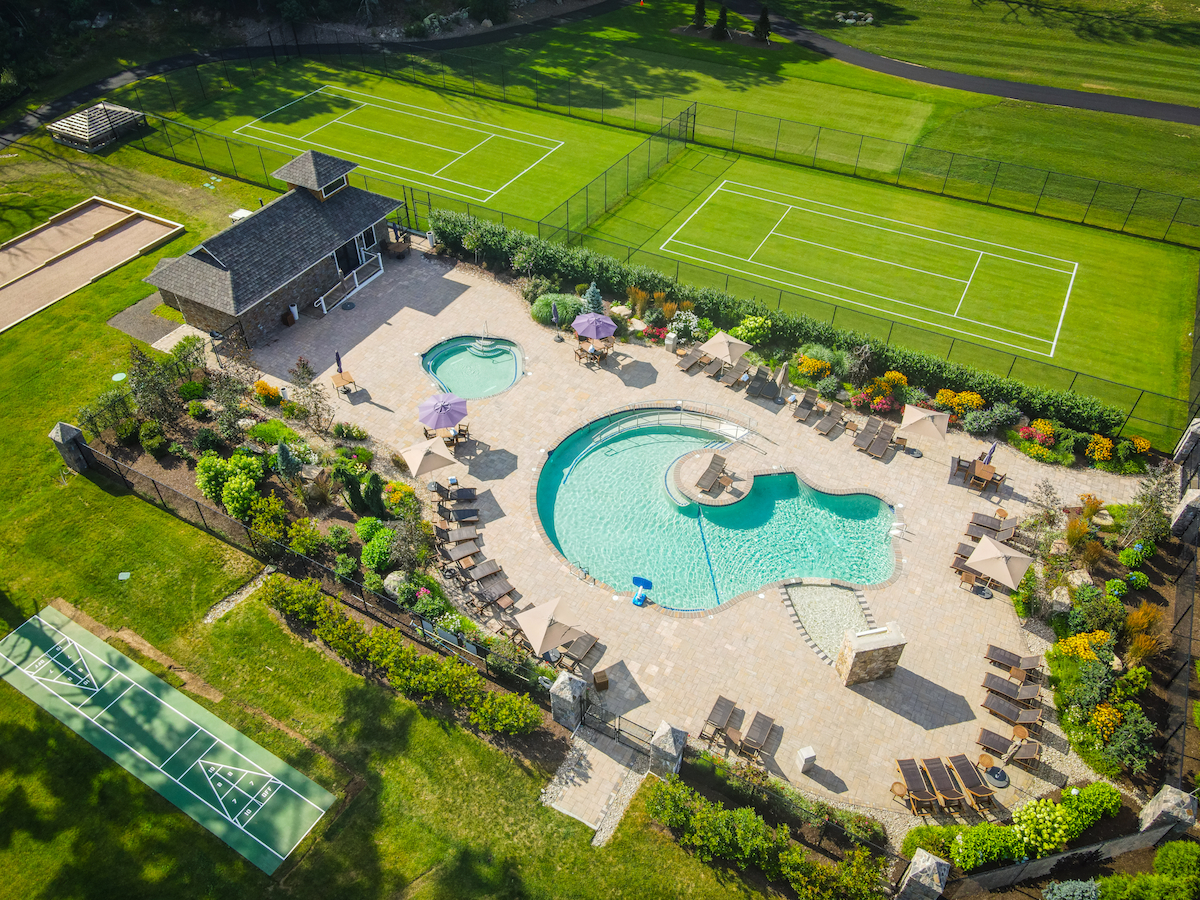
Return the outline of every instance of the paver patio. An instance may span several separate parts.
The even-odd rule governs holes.
[[[424,439],[415,406],[437,390],[420,366],[420,353],[442,338],[482,330],[519,342],[526,354],[527,375],[505,394],[470,402],[471,443],[460,449],[462,483],[478,487],[483,547],[517,589],[518,609],[561,597],[573,623],[597,635],[612,687],[603,698],[607,708],[653,730],[664,719],[697,735],[718,693],[734,699],[748,722],[759,709],[777,722],[766,745],[766,766],[800,787],[849,803],[890,809],[895,758],[980,753],[974,742],[980,726],[1007,735],[1009,726],[980,709],[987,643],[1023,650],[1026,638],[1008,597],[998,592],[988,601],[963,589],[947,564],[972,512],[994,512],[998,500],[1014,516],[1021,516],[1034,483],[1049,476],[1066,502],[1087,490],[1113,502],[1126,502],[1136,488],[1136,479],[1043,466],[1001,445],[995,456],[996,467],[1009,475],[1000,495],[981,496],[949,477],[949,455],[973,459],[986,444],[954,432],[943,449],[918,441],[926,456],[888,455],[882,463],[855,451],[839,427],[826,438],[792,419],[789,407],[750,399],[702,375],[683,375],[661,348],[619,344],[606,368],[577,365],[571,342],[554,344],[552,332],[534,323],[520,294],[477,269],[415,254],[405,261],[387,261],[384,275],[353,297],[352,310],[336,309],[321,321],[305,317],[254,354],[257,365],[279,384],[298,355],[308,357],[328,387],[336,350],[361,390],[335,398],[338,419],[352,421],[398,449]],[[534,471],[548,445],[573,428],[627,403],[681,399],[727,406],[740,418],[751,417],[770,449],[764,464],[797,468],[814,485],[831,488],[869,488],[890,499],[907,528],[899,540],[902,562],[897,580],[866,595],[878,623],[896,622],[909,641],[895,678],[844,689],[834,670],[806,646],[775,588],[767,587],[711,615],[687,618],[635,607],[609,590],[580,580],[538,533],[530,500]],[[801,775],[795,751],[812,745],[818,766]],[[1031,776],[1010,767],[1017,788],[1034,786]]]

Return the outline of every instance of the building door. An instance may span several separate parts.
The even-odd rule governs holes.
[[[335,253],[335,260],[343,277],[359,267],[362,262],[356,240],[352,239],[338,249]]]

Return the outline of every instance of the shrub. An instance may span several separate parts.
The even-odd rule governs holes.
[[[1065,841],[1072,841],[1102,818],[1114,816],[1120,811],[1122,804],[1120,792],[1113,786],[1105,782],[1095,782],[1080,788],[1064,790],[1060,806],[1065,815]]]
[[[552,313],[553,307],[557,305],[560,329],[567,329],[582,310],[582,303],[579,298],[569,294],[546,294],[536,299],[531,307],[531,317],[540,324],[553,327]]]
[[[1156,554],[1157,548],[1151,543],[1147,541],[1140,541],[1120,551],[1119,558],[1122,565],[1130,569],[1139,569]]]
[[[701,803],[705,802],[695,790],[684,784],[678,775],[672,775],[665,781],[654,781],[647,796],[646,809],[651,818],[670,828],[680,831],[687,830],[690,826],[695,808]]]
[[[1115,633],[1122,628],[1126,620],[1126,608],[1112,593],[1102,593],[1095,589],[1084,591],[1085,585],[1076,590],[1075,603],[1068,617],[1069,626],[1073,633],[1090,632],[1102,632]]]
[[[307,517],[296,520],[288,530],[289,546],[292,551],[302,555],[312,557],[326,542],[313,521]]]
[[[193,439],[192,444],[193,448],[198,452],[203,453],[217,450],[223,445],[223,441],[219,435],[211,428],[203,427],[198,429]]]
[[[178,391],[180,398],[185,401],[194,401],[202,399],[207,394],[207,387],[203,382],[193,381],[186,381],[179,385]]]
[[[182,459],[190,462],[194,462],[195,458],[189,449],[182,444],[177,442],[172,442],[167,449],[167,452]]]
[[[116,438],[122,443],[127,444],[131,444],[138,440],[140,432],[140,426],[136,419],[132,418],[127,418],[116,423],[113,427]]]
[[[1148,601],[1143,601],[1138,608],[1129,613],[1125,621],[1125,627],[1127,635],[1132,637],[1138,634],[1157,632],[1162,621],[1164,613],[1162,608]]]
[[[1081,549],[1084,543],[1088,538],[1090,534],[1089,524],[1079,517],[1073,517],[1068,521],[1065,536],[1068,546],[1074,551]]]
[[[1106,593],[1116,598],[1121,598],[1128,592],[1128,584],[1122,579],[1111,579],[1105,582],[1105,589]]]
[[[750,315],[742,319],[739,325],[729,330],[729,334],[733,337],[755,346],[763,345],[771,338],[771,322],[767,317]]]
[[[542,722],[542,711],[525,693],[521,695],[495,692],[483,692],[470,717],[472,722],[483,731],[514,735],[524,735],[532,733]]]
[[[1125,662],[1130,665],[1138,665],[1158,654],[1162,648],[1162,640],[1156,635],[1141,633],[1133,636],[1125,653]]]
[[[340,553],[346,549],[351,541],[351,532],[347,527],[335,524],[330,526],[326,538],[326,542],[333,551]]]
[[[928,852],[943,859],[949,859],[954,839],[968,827],[963,825],[938,826],[934,825],[922,825],[911,829],[905,837],[901,849],[902,855],[911,859],[917,849],[924,849]]]
[[[1029,803],[1015,810],[1013,814],[1013,830],[1022,842],[1025,854],[1034,858],[1044,857],[1060,850],[1066,844],[1067,824],[1067,815],[1061,807],[1048,799],[1041,799]]]
[[[348,440],[362,441],[367,439],[369,436],[367,432],[359,426],[351,423],[339,422],[332,427],[332,433],[335,437]]]
[[[215,502],[220,501],[224,484],[228,475],[227,467],[224,461],[211,450],[205,450],[198,461],[196,468],[196,486],[203,496]]]
[[[287,444],[281,441],[277,446],[275,457],[275,468],[282,477],[288,480],[295,478],[301,470],[301,463],[292,453]]]
[[[1074,880],[1063,882],[1055,882],[1042,889],[1043,900],[1098,900],[1098,884],[1094,881],[1082,881]]]
[[[951,861],[957,866],[965,871],[970,871],[988,863],[1000,860],[1011,860],[1019,858],[1024,852],[1024,841],[1014,828],[990,823],[983,823],[967,829],[955,837],[951,850]]]
[[[244,472],[235,471],[230,474],[223,486],[221,496],[222,502],[229,515],[236,519],[243,520],[249,515],[253,502],[259,497],[254,478]]]
[[[282,400],[282,396],[279,389],[260,379],[253,384],[254,391],[260,402],[267,406],[279,406]]]
[[[367,516],[359,519],[355,526],[355,530],[361,541],[365,544],[370,542],[377,533],[386,527],[378,518]]]
[[[1136,590],[1143,590],[1149,587],[1150,583],[1149,577],[1144,573],[1137,571],[1130,573],[1126,579],[1131,589]]]
[[[1159,848],[1155,855],[1153,866],[1156,873],[1174,878],[1185,879],[1200,878],[1200,845],[1189,841],[1178,840],[1166,843]]]
[[[1140,666],[1132,666],[1126,673],[1116,680],[1112,690],[1111,698],[1113,702],[1120,703],[1141,693],[1149,686],[1151,678],[1148,668]]]
[[[261,496],[252,502],[249,514],[251,528],[257,533],[270,540],[278,542],[283,542],[285,535],[286,510],[281,500],[273,494]]]
[[[835,398],[842,388],[842,385],[836,376],[830,375],[820,380],[816,385],[816,389],[821,397],[827,400],[831,400]]]
[[[1058,641],[1055,645],[1055,650],[1064,656],[1090,660],[1098,660],[1097,648],[1107,645],[1111,646],[1112,635],[1105,631],[1095,631],[1090,633],[1080,633]]]
[[[388,529],[384,528],[374,533],[371,539],[364,546],[361,555],[362,566],[383,575],[389,568],[391,563],[391,544],[392,534]]]
[[[309,409],[291,400],[280,403],[280,412],[285,418],[292,419],[307,419],[309,414]]]
[[[470,16],[481,23],[484,19],[489,19],[494,25],[506,22],[509,16],[509,0],[469,0],[468,8]]]
[[[1122,723],[1104,749],[1107,758],[1136,775],[1144,772],[1150,760],[1157,755],[1149,742],[1155,731],[1154,725],[1146,718],[1140,706],[1134,702],[1128,701],[1118,705],[1122,715]]]
[[[1172,878],[1161,874],[1140,873],[1133,875],[1124,873],[1100,878],[1099,900],[1195,900],[1195,884],[1192,880]]]
[[[198,421],[202,421],[209,418],[210,412],[207,406],[201,400],[192,400],[187,407],[187,412],[190,417]]]
[[[247,431],[247,436],[251,439],[265,447],[269,447],[282,443],[300,442],[300,435],[279,419],[271,419],[256,424]]]
[[[144,451],[157,458],[166,453],[168,444],[160,424],[154,421],[147,421],[141,427],[139,433],[139,441]]]
[[[363,587],[379,595],[384,593],[384,582],[383,577],[376,572],[372,571],[368,571],[363,575]]]

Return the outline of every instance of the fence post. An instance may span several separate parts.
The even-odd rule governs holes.
[[[602,84],[601,91],[601,101],[600,105],[601,119],[601,124],[605,123],[604,122],[604,111],[605,89]]]
[[[502,86],[502,100],[506,101],[506,82],[505,67],[501,64],[500,70]]]
[[[1140,198],[1141,191],[1143,190],[1139,188],[1134,200],[1130,207],[1126,217],[1123,221],[1121,228],[1119,230],[1123,232],[1131,215],[1133,210],[1136,206],[1136,204]]]
[[[269,174],[266,169],[265,164],[265,160],[262,154],[262,147],[257,147],[260,158],[260,162],[262,165],[264,176],[264,185],[269,188],[270,187]]]
[[[733,132],[731,140],[731,151],[736,151],[736,136],[738,117],[738,110],[735,109],[735,113],[733,127]]]
[[[203,514],[201,503],[200,505],[198,501],[193,501],[196,506],[200,520],[201,520],[202,524],[206,531],[211,531]]]
[[[1013,355],[1008,372],[1006,374],[1006,378],[1011,377],[1012,371],[1015,366],[1015,362],[1017,358],[1015,355]]]
[[[227,150],[231,161],[231,165],[233,169],[233,176],[236,178],[240,178],[232,151],[231,143],[226,137],[225,141]]]
[[[572,117],[572,111],[571,84],[573,79],[569,78],[567,80],[568,110],[568,116]]]
[[[816,139],[814,143],[814,152],[813,156],[812,167],[816,168],[816,162],[819,149],[819,142],[822,129],[819,125]]]
[[[1139,396],[1132,406],[1116,436],[1119,437],[1123,434],[1124,429],[1132,417],[1134,411],[1144,395],[1146,391],[1142,390],[1139,394]]]
[[[1034,214],[1036,214],[1045,190],[1050,172],[1051,171],[1047,170],[1039,194],[1038,198],[1035,204]]]
[[[774,148],[772,158],[777,160],[778,146],[781,134],[781,130],[782,118],[777,117],[777,134]],[[860,149],[861,147],[861,141],[860,143]]]
[[[534,72],[535,88],[535,107],[540,109],[540,87],[536,71]]]
[[[278,59],[276,54],[271,29],[267,31],[269,43],[274,65],[278,68]]]
[[[1179,211],[1181,209],[1184,198],[1181,196],[1178,204],[1165,231],[1164,232],[1163,239],[1165,239],[1176,219]]]
[[[955,157],[958,154],[951,152],[950,164],[948,165],[946,174],[943,180],[943,184],[939,190],[939,194],[944,194],[949,174],[952,169]]]
[[[443,84],[443,89],[447,88],[446,87],[446,81],[444,59],[444,54],[439,54],[439,62],[441,69],[442,78]]]
[[[1098,192],[1100,181],[1096,180],[1095,186],[1091,198],[1090,198],[1084,213],[1080,221],[1081,224],[1085,224],[1088,213],[1090,213],[1090,209]]]
[[[885,345],[890,345],[890,341],[896,322],[892,321],[889,327],[888,337],[885,340]]]
[[[178,112],[178,107],[173,94],[169,81],[166,74],[163,75],[163,80],[167,87],[169,96],[171,100],[173,109],[174,111]]]
[[[998,178],[998,174],[1003,163],[998,161],[996,167],[991,185],[989,187],[989,192],[984,202],[990,205],[990,199],[992,192],[993,194],[995,184]]]
[[[956,339],[952,338],[951,343],[946,356],[946,359],[949,360],[951,354],[955,343]]]
[[[860,135],[860,142],[858,150],[856,154],[856,160],[853,172],[853,176],[857,176],[857,170],[861,156],[861,152],[865,137],[864,135]],[[943,185],[943,191],[945,186],[945,181]]]
[[[199,64],[193,66],[193,69],[196,75],[198,83],[200,87],[202,96],[206,102],[207,100],[207,95],[204,89],[203,83],[199,71]]]
[[[202,168],[208,168],[206,161],[203,155],[202,148],[199,139],[199,133],[196,129],[192,129],[193,133],[193,137],[196,143],[199,157],[200,156]]]
[[[233,87],[233,83],[229,76],[228,70],[224,54],[222,53],[221,57],[222,67],[225,74],[226,80],[232,90]]]

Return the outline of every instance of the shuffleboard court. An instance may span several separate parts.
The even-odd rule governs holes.
[[[312,829],[336,797],[53,608],[45,608],[0,641],[0,676],[265,872],[271,874]]]

